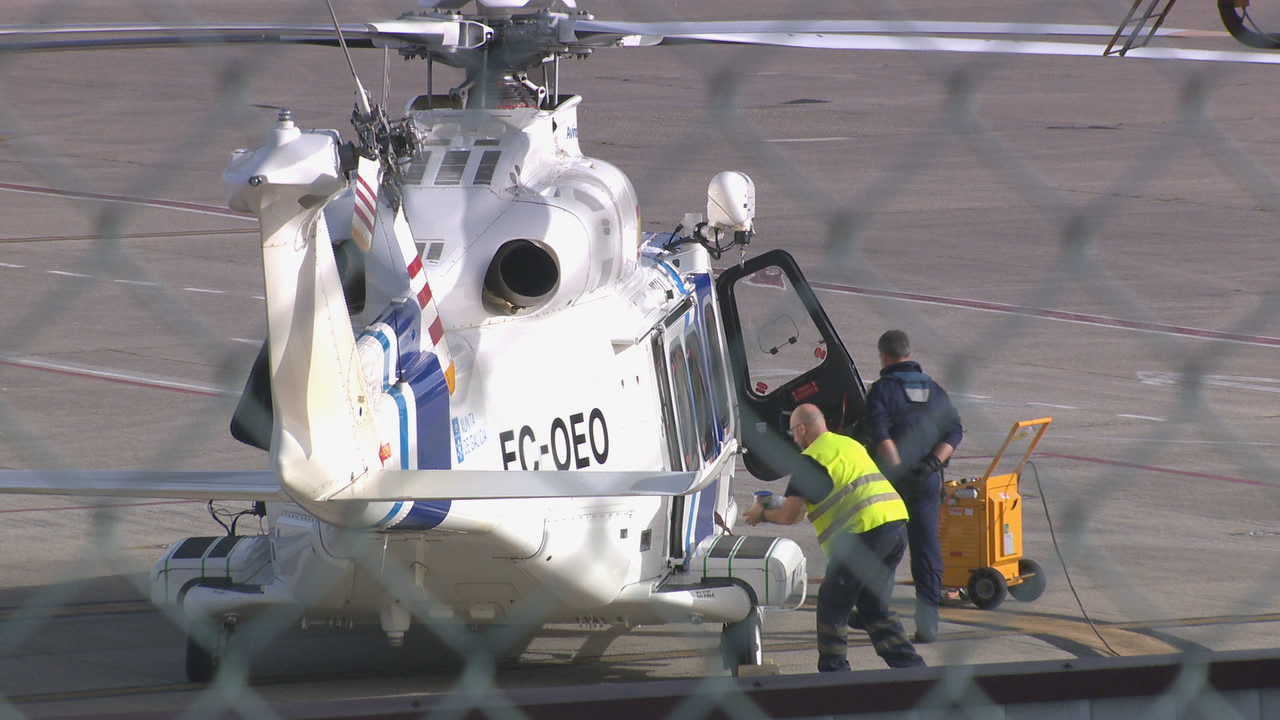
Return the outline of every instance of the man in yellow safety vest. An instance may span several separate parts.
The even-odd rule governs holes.
[[[762,522],[794,524],[807,517],[812,523],[829,564],[818,592],[817,615],[818,670],[822,672],[847,670],[847,622],[855,606],[877,653],[891,668],[924,666],[896,614],[889,609],[895,571],[905,551],[905,522],[909,514],[901,498],[879,470],[863,446],[855,440],[829,431],[821,410],[813,404],[801,404],[791,414],[790,433],[802,452],[789,480],[783,505],[772,509],[758,504],[747,510],[743,518],[752,527]]]

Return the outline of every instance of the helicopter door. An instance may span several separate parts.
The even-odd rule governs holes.
[[[816,297],[790,254],[777,248],[724,271],[717,280],[717,291],[742,420],[740,433],[747,452],[743,462],[750,473],[765,481],[783,476],[796,451],[788,436],[790,412],[800,403],[814,403],[822,409],[831,429],[851,434],[864,413],[865,388],[853,362]]]

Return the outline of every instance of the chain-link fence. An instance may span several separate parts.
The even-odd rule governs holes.
[[[757,233],[749,254],[780,246],[796,256],[869,383],[880,369],[874,339],[891,326],[907,330],[921,364],[955,396],[967,430],[948,477],[981,476],[1013,422],[1051,415],[1055,419],[1022,479],[1024,552],[1047,570],[1044,596],[983,611],[961,601],[944,606],[939,641],[919,648],[945,681],[919,697],[918,713],[999,714],[970,680],[973,664],[1177,653],[1198,664],[1207,652],[1270,649],[1280,645],[1280,523],[1277,518],[1280,281],[1274,272],[1280,133],[1274,120],[1276,70],[1264,65],[1081,56],[956,53],[935,40],[931,51],[791,49],[753,46],[618,48],[561,64],[561,88],[582,95],[581,148],[629,173],[641,198],[643,230],[671,230],[685,213],[703,211],[707,179],[724,168],[748,172],[758,189]],[[227,210],[219,177],[230,149],[260,146],[279,107],[289,107],[301,126],[349,129],[351,74],[337,49],[267,45],[82,52],[0,53],[0,194],[6,226],[0,233],[0,466],[18,469],[266,469],[267,454],[231,440],[226,427],[265,331],[261,261],[253,219]],[[723,677],[717,627],[538,626],[539,599],[522,605],[523,628],[479,631],[449,620],[388,649],[381,632],[293,626],[266,616],[247,633],[208,688],[185,684],[181,627],[147,602],[149,567],[176,538],[262,530],[248,504],[6,495],[0,505],[5,552],[0,557],[0,718],[176,706],[193,718],[228,708],[250,717],[281,715],[276,702],[447,691],[426,717],[457,717],[478,706],[493,717],[530,717],[493,690],[708,677],[670,717],[758,717],[774,712]],[[610,0],[582,8],[607,20],[866,19],[1114,25],[1128,8],[1120,3],[784,3]],[[3,24],[151,21],[329,21],[325,4],[23,2],[0,9]],[[764,655],[783,676],[813,672],[813,605],[766,618]],[[1207,4],[1172,9],[1166,27],[1197,30],[1156,40],[1162,46],[1238,51]],[[1137,711],[1159,717],[1172,706],[1209,717],[1261,716],[1184,682]],[[393,110],[423,90],[424,65],[391,60],[387,96]],[[803,545],[815,577],[825,565],[810,528],[736,524],[735,532],[790,535]],[[410,9],[388,1],[335,4],[343,23],[392,17]],[[383,53],[363,51],[354,60],[374,95],[382,93]],[[856,671],[882,668],[870,646],[854,632],[850,658]],[[744,508],[762,484],[739,470],[733,493]],[[384,548],[365,544],[353,550],[373,569]],[[909,618],[911,588],[900,585],[893,606]],[[1268,7],[1252,11],[1265,30]]]

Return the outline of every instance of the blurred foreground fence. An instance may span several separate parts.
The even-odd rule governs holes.
[[[726,56],[676,52],[650,70],[600,58],[565,68],[601,98],[582,146],[631,172],[651,218],[676,218],[699,203],[708,168],[745,164],[776,212],[760,209],[760,237],[794,250],[838,312],[869,380],[875,330],[907,327],[933,372],[960,398],[975,464],[1015,418],[1061,412],[1051,432],[1058,538],[1029,527],[1028,544],[1086,569],[1087,589],[1054,579],[1060,595],[1043,615],[1072,615],[1085,591],[1112,624],[1153,617],[1214,617],[1230,630],[1151,632],[1178,654],[1127,654],[1078,639],[1045,644],[1073,659],[1010,663],[968,649],[946,656],[941,668],[897,673],[869,669],[842,677],[795,674],[605,683],[587,688],[502,690],[492,648],[451,635],[463,670],[451,691],[389,699],[272,704],[241,666],[167,716],[450,718],[644,717],[678,719],[836,716],[1010,718],[1280,718],[1280,634],[1280,551],[1260,543],[1280,533],[1277,517],[1280,315],[1277,234],[1280,105],[1269,69],[1146,65],[1139,60],[1027,60],[948,53],[853,57],[818,66],[815,53],[761,49]],[[0,140],[6,171],[0,191],[10,229],[0,246],[0,385],[0,464],[9,467],[259,467],[261,455],[227,440],[225,429],[261,324],[250,305],[207,311],[192,298],[238,292],[251,299],[262,290],[255,255],[212,242],[175,250],[207,276],[164,277],[152,270],[168,250],[157,238],[252,233],[239,217],[218,209],[216,183],[194,184],[218,172],[227,149],[259,142],[262,123],[251,101],[286,103],[341,128],[351,102],[341,61],[326,67],[335,88],[290,79],[280,49],[194,53],[199,63],[171,71],[152,61],[123,60],[119,75],[90,76],[83,60],[40,60],[0,51]],[[4,497],[0,517],[12,518],[0,627],[0,719],[44,715],[66,694],[15,685],[19,673],[83,662],[86,675],[115,669],[116,655],[85,657],[77,641],[41,642],[96,577],[122,576],[145,596],[147,564],[161,545],[202,522],[203,507],[64,506]],[[692,8],[666,2],[613,0],[586,8],[600,17],[662,18],[955,16],[958,9],[920,2],[851,5],[714,1]],[[145,3],[105,9],[26,1],[4,11],[4,23],[189,19],[224,10],[236,19],[327,21],[311,2],[279,12],[248,2],[193,9]],[[1122,17],[1125,7],[1001,1],[965,9],[962,19],[1104,23]],[[149,679],[174,690],[172,644],[146,656]],[[180,391],[182,402],[145,399],[116,415],[125,387]],[[391,2],[338,8],[348,21],[395,15]],[[1200,487],[1207,509],[1194,520],[1168,498]],[[1083,395],[1116,401],[1130,410],[1085,413]],[[156,207],[191,213],[190,227],[145,214]],[[1122,525],[1139,535],[1158,525],[1166,534],[1135,542],[1114,537]],[[117,316],[105,294],[127,292],[128,318]],[[183,110],[134,112],[134,106],[168,99]],[[137,344],[114,337],[116,322],[140,329]],[[627,135],[637,120],[657,128],[650,139]],[[801,621],[788,641],[806,643],[812,630]],[[266,99],[247,92],[254,83],[274,82]],[[1219,520],[1229,528],[1200,536],[1199,525]],[[275,62],[276,80],[253,76]],[[146,683],[126,679],[116,695]]]

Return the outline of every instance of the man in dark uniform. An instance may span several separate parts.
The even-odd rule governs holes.
[[[847,621],[856,606],[878,655],[891,667],[919,667],[925,664],[910,642],[896,614],[889,609],[895,571],[905,551],[904,525],[908,510],[859,442],[829,431],[820,409],[811,403],[798,406],[790,416],[791,436],[802,451],[792,471],[782,507],[768,508],[758,503],[744,512],[744,519],[752,527],[762,522],[794,524],[808,516],[829,562],[818,592],[817,613],[818,671],[850,670],[847,658]]]
[[[879,380],[870,389],[866,403],[866,427],[868,446],[881,470],[902,496],[911,514],[907,524],[911,572],[916,592],[916,642],[933,642],[937,636],[943,567],[939,537],[939,522],[942,470],[963,437],[960,419],[946,392],[924,372],[919,364],[910,359],[910,341],[902,330],[889,330],[879,338],[878,347],[882,367]]]

